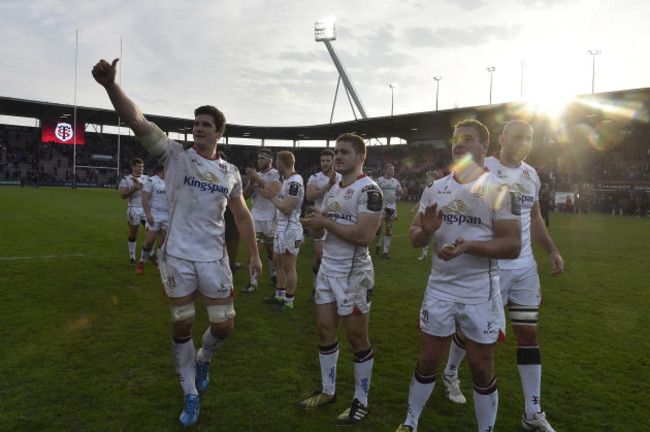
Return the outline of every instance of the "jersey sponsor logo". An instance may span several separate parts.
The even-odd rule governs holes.
[[[468,206],[461,200],[457,199],[442,207],[443,213],[443,219],[445,223],[449,225],[454,224],[462,225],[464,223],[480,225],[482,221],[480,217],[476,217],[463,214],[468,210]]]
[[[328,205],[327,210],[327,215],[330,220],[335,220],[341,219],[349,221],[353,221],[353,216],[349,214],[345,214],[339,213],[341,208],[340,203],[336,201]]]
[[[184,180],[184,184],[190,186],[198,188],[201,192],[208,191],[211,193],[221,193],[227,195],[229,191],[229,188],[222,186],[218,184],[214,184],[213,181],[202,181],[193,176],[185,176]],[[218,180],[214,174],[210,173],[217,182]]]
[[[513,183],[515,184],[509,185],[510,190],[518,197],[520,204],[530,203],[534,203],[534,196],[530,195],[526,187],[518,183]]]
[[[293,182],[289,184],[288,195],[293,197],[298,196],[299,192],[301,188],[299,183],[295,182]]]
[[[450,194],[452,193],[449,189],[448,185],[445,185],[443,189],[438,191],[437,193],[440,194]],[[433,185],[433,181],[430,185],[431,186]]]

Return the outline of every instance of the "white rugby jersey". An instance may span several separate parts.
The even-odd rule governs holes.
[[[511,168],[502,164],[498,157],[493,156],[486,158],[485,165],[490,171],[509,186],[511,192],[519,199],[521,210],[522,240],[522,246],[521,253],[518,258],[510,260],[499,260],[499,267],[505,269],[515,269],[527,267],[535,264],[535,261],[532,249],[530,228],[531,216],[531,211],[534,203],[538,201],[541,184],[540,180],[535,169],[523,161],[517,168]]]
[[[425,189],[421,198],[419,211],[423,212],[429,206],[438,203],[437,211],[443,210],[442,226],[434,233],[434,250],[431,271],[426,289],[435,297],[443,300],[468,304],[475,304],[487,301],[490,297],[490,281],[488,271],[497,271],[497,260],[466,254],[462,254],[449,261],[443,261],[437,257],[438,250],[445,244],[453,244],[459,236],[469,241],[486,241],[494,238],[493,222],[499,220],[520,220],[518,200],[513,198],[506,185],[490,172],[485,172],[474,181],[462,184],[455,179],[453,173],[434,182]]]
[[[166,193],[166,186],[164,180],[157,175],[154,175],[148,179],[143,188],[143,191],[146,191],[151,194],[150,205],[150,209],[152,213],[168,213],[168,205]]]
[[[276,208],[270,200],[260,195],[260,186],[258,183],[254,183],[253,188],[253,204],[251,209],[251,213],[254,220],[261,221],[273,221],[275,218]],[[280,181],[280,174],[278,170],[272,167],[266,171],[259,171],[258,174],[265,183],[270,185],[272,183]]]
[[[402,188],[400,182],[394,177],[388,179],[382,176],[377,179],[377,184],[381,189],[383,193],[385,201],[385,207],[395,209],[396,205],[397,194],[401,192]]]
[[[310,176],[306,186],[313,185],[318,189],[322,189],[326,184],[328,184],[330,179],[328,175],[321,171]],[[314,207],[321,209],[326,194],[321,196],[321,197],[314,201]],[[341,181],[341,174],[336,173],[336,181],[337,183]]]
[[[304,186],[302,176],[296,172],[292,172],[287,179],[285,179],[278,194],[278,199],[284,203],[287,197],[294,197],[298,199],[295,208],[287,215],[278,210],[277,211],[277,225],[276,230],[277,232],[295,229],[302,229],[299,219],[301,212],[301,207],[304,200]]]
[[[169,210],[169,229],[163,248],[170,256],[191,261],[208,262],[220,260],[226,255],[224,214],[228,199],[242,195],[242,184],[240,174],[235,166],[221,159],[208,159],[201,155],[193,148],[185,150],[182,145],[168,138],[166,150],[159,158],[165,169],[165,179]]]
[[[381,214],[384,206],[382,191],[373,180],[363,174],[348,186],[343,186],[340,182],[331,187],[325,196],[322,209],[327,213],[328,218],[340,224],[347,225],[357,225],[358,215],[364,213]],[[321,271],[328,276],[341,277],[348,276],[353,269],[357,269],[373,265],[367,246],[361,246],[341,239],[329,232],[324,243]]]
[[[144,185],[148,181],[149,176],[143,175],[137,177],[131,174],[124,176],[122,180],[120,181],[119,188],[124,188],[131,191],[134,187],[134,182],[138,182]],[[129,199],[128,207],[142,207],[142,189],[139,189],[132,194]]]

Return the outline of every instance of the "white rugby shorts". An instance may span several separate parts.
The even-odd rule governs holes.
[[[145,226],[147,231],[158,231],[162,230],[167,231],[168,229],[168,213],[160,213],[152,212],[152,215],[155,223],[151,224],[147,221]]]
[[[533,306],[538,306],[541,302],[541,291],[536,262],[531,266],[519,269],[499,269],[501,294],[503,301],[506,305],[510,302],[518,305]]]
[[[382,220],[386,220],[391,222],[397,220],[398,216],[396,206],[395,208],[385,207],[382,213]]]
[[[336,302],[337,306],[337,312],[339,316],[348,316],[353,313],[358,314],[365,314],[369,313],[372,301],[374,282],[374,269],[371,267],[352,271],[348,277],[335,277],[325,275],[321,267],[316,279],[315,292],[315,304],[325,304]]]
[[[234,296],[232,276],[227,256],[218,261],[204,262],[191,261],[175,258],[160,250],[159,255],[159,268],[166,295],[171,298],[182,297],[193,293],[198,290],[202,294],[209,298],[228,298]]]
[[[273,249],[276,254],[283,255],[297,255],[302,244],[303,230],[301,229],[293,229],[280,232],[276,232],[274,239]]]
[[[139,225],[142,221],[146,221],[146,215],[143,207],[127,207],[127,223],[131,225]]]
[[[255,232],[258,233],[262,233],[263,236],[270,239],[274,238],[275,233],[275,229],[276,221],[268,221],[254,220]]]
[[[483,344],[489,344],[496,343],[499,338],[499,332],[505,333],[505,315],[500,295],[496,295],[486,302],[477,304],[464,304],[437,299],[427,292],[421,308],[419,325],[422,332],[435,336],[444,337],[452,335],[457,329],[462,331],[465,336],[474,341]]]

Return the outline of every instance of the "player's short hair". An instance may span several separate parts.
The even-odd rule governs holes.
[[[285,150],[286,151],[281,151],[277,153],[277,160],[282,162],[285,166],[294,166],[295,162],[295,157],[293,153]]]
[[[457,122],[453,129],[457,129],[461,127],[466,127],[473,128],[477,133],[481,142],[489,141],[489,130],[484,124],[477,120],[473,119],[467,119]]]
[[[350,143],[355,151],[359,154],[363,154],[365,157],[367,153],[365,141],[359,135],[352,133],[345,133],[337,136],[336,142],[342,141]]]
[[[516,125],[524,125],[529,127],[532,132],[534,130],[533,129],[531,125],[527,122],[523,120],[515,119],[505,124],[503,128],[502,135],[505,135],[508,130],[512,127]]]
[[[332,149],[326,148],[328,149],[323,149],[320,153],[320,157],[325,156],[329,156],[333,158],[335,155],[334,151]]]
[[[136,166],[137,164],[141,164],[144,165],[144,163],[143,159],[139,158],[134,158],[131,162],[131,166],[132,168]]]
[[[216,130],[221,132],[225,132],[226,120],[224,114],[219,110],[215,107],[210,105],[205,105],[199,107],[195,109],[194,113],[195,117],[201,114],[209,115],[213,117],[216,128]]]
[[[384,172],[385,171],[390,167],[395,168],[394,164],[390,163],[388,164],[386,164],[384,168]]]

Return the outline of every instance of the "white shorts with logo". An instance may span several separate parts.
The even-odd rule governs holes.
[[[146,222],[146,215],[143,207],[127,207],[127,223],[131,225],[137,225],[142,222]]]
[[[395,208],[385,207],[382,214],[382,219],[391,222],[397,220],[398,216],[396,206]]]
[[[337,312],[339,316],[348,316],[357,310],[356,314],[367,314],[370,310],[372,301],[374,282],[374,270],[371,266],[360,270],[353,270],[349,277],[331,277],[324,274],[321,266],[316,280],[315,291],[315,303],[320,304],[337,303]]]
[[[507,304],[510,302],[518,305],[533,306],[538,306],[541,302],[541,295],[540,282],[537,269],[537,265],[534,262],[533,265],[526,268],[516,269],[499,269],[500,278],[501,294],[504,303]]]
[[[147,231],[158,231],[162,230],[167,231],[168,229],[168,213],[160,213],[152,212],[152,215],[155,223],[151,224],[147,221],[145,226]]]
[[[302,244],[303,233],[303,229],[292,229],[281,232],[276,232],[274,239],[274,243],[273,248],[275,253],[282,255],[297,255]]]
[[[204,262],[191,261],[175,258],[160,250],[159,255],[159,268],[166,295],[171,298],[182,297],[193,293],[197,290],[207,298],[228,298],[234,296],[232,276],[227,256],[218,261]]]
[[[254,220],[255,232],[258,233],[262,233],[263,236],[269,239],[274,238],[275,232],[276,220],[268,221]]]
[[[505,335],[505,315],[500,295],[496,295],[486,302],[478,304],[464,304],[437,299],[427,292],[422,305],[419,324],[421,331],[434,336],[445,337],[452,335],[457,329],[462,331],[467,338],[482,344],[491,344],[497,342],[500,330]]]

